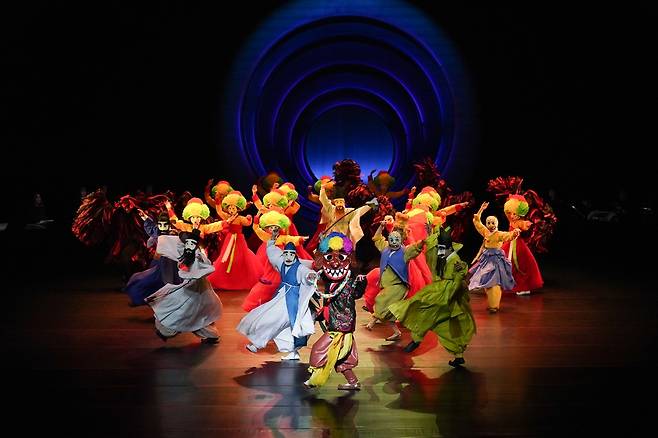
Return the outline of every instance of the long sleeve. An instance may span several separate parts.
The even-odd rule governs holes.
[[[506,232],[498,231],[498,233],[502,242],[505,242],[513,240],[516,236],[511,232]]]
[[[333,218],[335,206],[333,205],[331,201],[326,194],[325,188],[321,188],[320,190],[319,199],[322,205],[322,210],[326,211],[326,215]]]
[[[350,238],[355,245],[363,237],[364,233],[361,227],[360,222],[361,217],[368,212],[372,208],[368,205],[364,205],[364,206],[357,208],[355,212],[351,215],[354,216],[350,219],[349,224]]]
[[[262,213],[266,211],[266,210],[264,206],[257,193],[253,193],[252,196],[252,201],[253,203],[256,207],[258,211]]]
[[[269,262],[274,268],[278,273],[283,262],[283,251],[279,248],[278,248],[273,240],[269,240],[267,243],[267,247],[266,250]]]
[[[209,234],[216,233],[222,230],[224,226],[224,221],[219,221],[208,224],[205,224],[200,226],[201,231],[205,234]]]
[[[380,234],[381,235],[375,236],[373,237],[373,241],[377,249],[381,252],[388,246],[388,243],[386,239]]]
[[[157,246],[158,232],[158,228],[155,222],[150,218],[145,218],[143,226],[146,233],[149,237],[146,246],[147,248],[151,248]]]
[[[405,263],[421,254],[423,246],[423,242],[421,241],[417,243],[406,247],[405,246],[404,253],[404,259]]]
[[[301,207],[299,203],[295,201],[294,201],[284,210],[284,214],[289,215],[294,215],[299,211]]]
[[[175,220],[171,222],[173,226],[180,231],[188,232],[192,231],[192,225],[183,221],[179,220]]]
[[[481,221],[480,216],[476,215],[474,215],[473,222],[474,225],[479,234],[486,238],[490,234],[488,229],[483,225]]]
[[[510,228],[512,229],[517,228],[523,231],[527,231],[532,225],[532,221],[523,220],[519,219],[521,220],[517,220],[510,223]]]
[[[446,216],[451,215],[460,211],[464,208],[461,204],[457,203],[459,204],[453,204],[449,206],[443,208],[439,210],[438,211],[442,213]]]
[[[153,238],[157,239],[158,233],[158,229],[156,224],[151,218],[147,218],[144,222],[143,226],[146,233],[149,237],[149,238]]]

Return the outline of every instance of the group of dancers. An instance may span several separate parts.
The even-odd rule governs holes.
[[[368,183],[351,187],[339,175],[321,178],[309,192],[309,199],[321,206],[318,228],[312,237],[300,236],[292,220],[300,208],[295,185],[274,178],[265,194],[254,184],[250,202],[226,181],[209,182],[203,198],[188,198],[180,220],[167,195],[144,210],[133,202],[148,238],[145,246],[154,252],[149,268],[132,275],[124,287],[133,305],[149,304],[155,315],[155,334],[165,341],[183,332],[192,332],[207,344],[217,344],[221,338],[214,324],[223,314],[218,291],[249,290],[241,307],[247,312],[236,328],[248,339],[245,348],[255,354],[273,340],[283,360],[300,360],[300,352],[318,326],[323,333],[310,348],[309,377],[303,384],[310,388],[324,385],[333,370],[343,374],[347,382],[337,387],[343,390],[358,390],[361,386],[353,370],[358,365],[358,352],[354,334],[356,327],[356,299],[365,298],[363,308],[372,314],[364,328],[372,330],[377,323],[384,323],[393,330],[387,341],[401,340],[400,325],[410,331],[412,341],[403,348],[406,353],[416,350],[429,330],[436,333],[442,346],[454,356],[448,363],[454,367],[465,365],[464,353],[477,329],[469,301],[469,291],[485,289],[490,314],[498,313],[503,291],[513,291],[522,296],[542,287],[543,281],[537,264],[521,233],[527,232],[538,222],[525,219],[531,209],[528,200],[520,193],[508,193],[503,209],[510,226],[507,232],[498,230],[498,218],[489,215],[482,224],[481,216],[489,204],[485,201],[471,218],[475,228],[484,240],[471,268],[458,256],[463,244],[454,241],[455,230],[465,231],[457,221],[447,227],[450,217],[466,217],[471,200],[447,204],[439,192],[445,185],[423,187],[417,195],[415,188],[390,193],[394,178],[384,171],[373,178],[371,173]],[[362,273],[356,259],[357,247],[365,235],[380,252],[379,266]],[[82,238],[89,209],[84,200],[73,229]],[[250,226],[261,243],[255,253],[249,247],[242,228]],[[389,193],[396,198],[407,193],[408,201],[403,210],[395,212]],[[221,244],[213,256],[204,243],[210,235],[218,236]],[[550,213],[550,206],[534,201],[534,207]],[[243,214],[253,204],[256,215]],[[499,186],[518,179],[496,180]],[[217,219],[212,221],[211,208],[215,210]],[[362,203],[348,207],[348,201]]]

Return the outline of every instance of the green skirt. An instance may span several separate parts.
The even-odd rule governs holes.
[[[476,327],[469,302],[468,290],[461,279],[457,280],[440,280],[426,286],[410,299],[397,302],[390,305],[388,309],[403,326],[410,330],[414,341],[420,342],[428,331],[434,331],[438,336],[443,347],[452,354],[459,354],[463,353],[476,331]]]

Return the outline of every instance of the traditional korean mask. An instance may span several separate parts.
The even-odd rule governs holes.
[[[334,207],[335,205],[336,210],[339,214],[343,214],[345,210],[345,199],[343,198],[335,198],[333,201]]]
[[[232,216],[236,214],[238,210],[236,206],[234,205],[229,205],[227,208],[227,213]]]
[[[294,264],[297,259],[297,256],[296,251],[283,250],[283,257],[284,263],[286,266],[290,266]]]
[[[498,227],[498,219],[494,216],[488,216],[486,219],[485,225],[487,229],[491,232],[497,231]]]
[[[199,237],[199,233],[196,229],[192,233],[182,233],[180,237],[184,244],[184,249],[183,254],[180,258],[181,263],[189,268],[193,264],[196,254],[196,250],[198,246]]]
[[[331,250],[321,256],[321,265],[325,275],[330,281],[338,281],[343,280],[350,270],[350,265],[352,261],[352,255],[340,250]]]
[[[399,232],[394,230],[389,233],[388,238],[388,244],[390,249],[395,250],[399,249],[401,247],[402,239],[402,238]]]
[[[167,221],[158,221],[157,225],[159,234],[165,235],[169,233],[170,229],[170,223],[167,219]]]
[[[165,212],[161,212],[158,216],[157,220],[158,234],[162,235],[166,235],[170,233],[170,226],[171,224],[167,213]]]

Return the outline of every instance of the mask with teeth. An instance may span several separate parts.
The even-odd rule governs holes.
[[[341,250],[331,250],[322,255],[320,262],[325,276],[332,281],[339,281],[344,279],[350,269],[350,265],[352,260],[352,256]]]
[[[340,281],[344,279],[350,271],[350,267],[353,260],[353,245],[349,238],[343,234],[338,232],[333,232],[321,240],[316,253],[316,259],[315,264],[322,268],[324,275],[329,281],[334,282]]]

